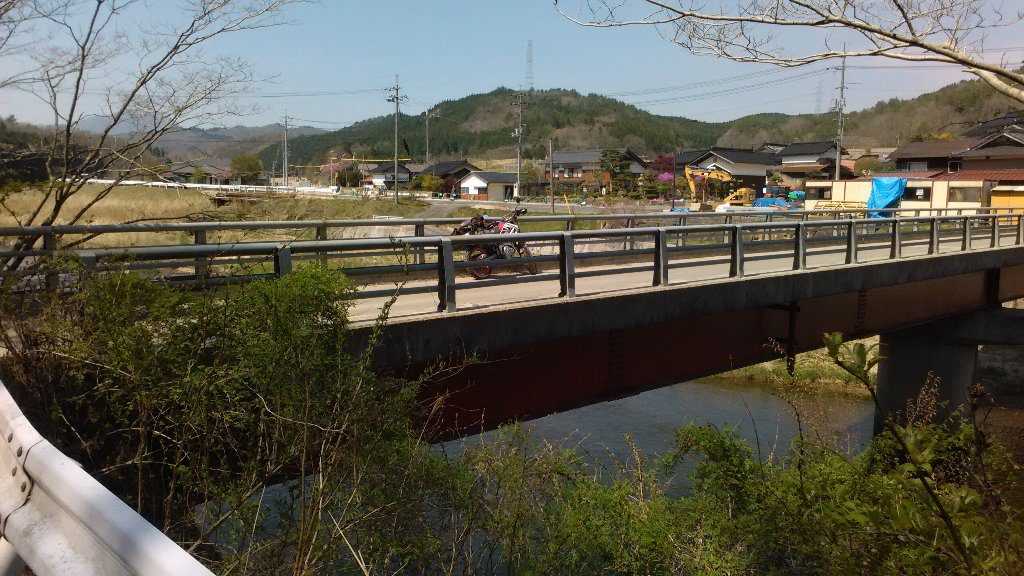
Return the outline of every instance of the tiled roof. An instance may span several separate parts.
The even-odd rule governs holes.
[[[488,183],[495,183],[514,184],[516,181],[516,173],[500,172],[472,171],[469,176],[476,176]]]
[[[988,148],[979,148],[958,153],[957,156],[963,158],[983,158],[987,157],[1002,158],[1024,158],[1024,146],[996,146]]]
[[[949,172],[940,175],[935,178],[936,180],[951,181],[1020,181],[1024,182],[1024,169],[1013,169],[977,170],[971,169],[948,173]]]
[[[820,142],[794,142],[782,149],[778,154],[781,156],[795,156],[817,154],[821,154],[835,147],[835,142],[829,141],[822,141]]]
[[[959,140],[941,140],[914,142],[909,142],[902,145],[888,155],[888,159],[939,158],[946,158],[968,149],[978,141],[973,139],[963,139]]]
[[[705,149],[701,150],[685,151],[676,156],[676,162],[679,167],[691,165],[710,151],[709,149]]]
[[[394,163],[389,162],[387,163],[382,163],[371,170],[371,173],[376,174],[389,174],[393,173],[395,167]],[[408,173],[409,171],[407,167],[403,163],[399,162],[398,165],[398,173]]]
[[[931,179],[945,172],[942,170],[932,170],[930,171],[904,171],[882,172],[875,173],[858,177],[857,180],[869,180],[876,177],[898,177],[910,179]]]
[[[428,173],[443,177],[463,169],[471,171],[480,170],[477,166],[471,164],[466,159],[455,161],[438,162],[432,165],[427,166],[419,173]]]
[[[766,153],[760,153],[749,149],[723,148],[713,147],[696,161],[700,161],[709,154],[715,154],[731,162],[773,166],[779,163],[778,157],[774,154]]]

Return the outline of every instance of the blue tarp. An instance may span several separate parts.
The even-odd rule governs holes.
[[[789,209],[795,209],[795,207],[781,198],[775,197],[763,197],[757,199],[754,204],[754,207],[759,208],[763,208],[767,207],[771,208],[778,207]]]
[[[870,194],[867,203],[868,210],[880,210],[893,208],[897,208],[906,188],[907,178],[891,177],[880,177],[878,178],[872,178],[872,185]],[[867,214],[871,218],[882,218],[892,216],[878,211]]]

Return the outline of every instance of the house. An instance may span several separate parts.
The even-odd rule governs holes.
[[[874,177],[891,176],[903,177],[908,179],[905,191],[900,203],[901,208],[975,208],[991,206],[1012,207],[1024,206],[1024,169],[964,170],[953,172],[930,173],[926,172],[897,172],[873,175]],[[834,181],[808,181],[806,188],[807,193],[806,208],[813,209],[823,202],[866,203],[871,191],[871,177],[863,177],[854,180]]]
[[[968,149],[978,141],[974,139],[959,139],[955,140],[932,140],[906,143],[898,147],[888,155],[888,159],[896,164],[896,171],[900,172],[907,171],[911,172],[934,171],[956,171],[960,169],[960,160],[955,157],[957,153]]]
[[[502,172],[473,171],[461,179],[458,184],[462,198],[481,200],[510,200],[515,193],[516,173]]]
[[[426,166],[415,174],[422,175],[430,174],[446,181],[457,182],[461,180],[474,171],[480,171],[480,168],[472,164],[466,159],[462,160],[439,162]]]
[[[603,190],[611,185],[611,174],[602,170],[601,165],[603,149],[591,149],[587,150],[577,150],[555,151],[545,166],[553,165],[556,182],[565,186],[592,186]],[[630,160],[628,172],[633,175],[638,177],[646,172],[648,165],[646,161],[628,148],[617,148]],[[545,180],[550,180],[550,171],[546,168],[544,176]]]
[[[694,165],[702,169],[718,169],[729,173],[738,185],[752,187],[759,190],[766,185],[769,172],[775,169],[779,162],[778,158],[774,153],[766,152],[759,152],[749,149],[713,147],[706,152],[697,156],[688,165]]]
[[[369,171],[373,186],[378,188],[393,189],[395,185],[395,163],[388,162],[381,164]],[[397,180],[399,184],[408,183],[411,179],[410,170],[403,164],[398,162],[397,169]]]
[[[770,154],[777,154],[787,147],[787,144],[765,142],[759,147],[753,150],[755,153]]]
[[[1024,169],[1024,131],[1008,130],[991,134],[979,140],[968,149],[957,152],[950,158],[950,165],[959,164],[959,168],[963,170],[988,170],[1011,169]]]
[[[711,151],[711,148],[696,150],[684,151],[675,156],[676,168],[676,172],[679,174],[683,173],[686,166],[694,165],[697,160],[706,154]]]
[[[837,144],[833,141],[821,141],[817,142],[793,142],[778,152],[779,162],[779,172],[782,177],[782,185],[794,187],[803,187],[805,181],[816,176],[829,175],[834,175],[836,166]],[[853,173],[849,169],[841,167],[840,178],[852,177]],[[842,153],[846,153],[845,148]]]

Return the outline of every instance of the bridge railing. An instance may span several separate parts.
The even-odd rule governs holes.
[[[862,219],[802,220],[655,227],[447,236],[131,247],[52,251],[47,257],[80,261],[85,273],[131,270],[154,274],[157,280],[173,285],[210,286],[287,275],[298,261],[315,259],[325,263],[341,260],[345,274],[362,282],[357,298],[389,297],[397,294],[436,293],[439,311],[456,311],[459,289],[557,280],[561,297],[575,297],[576,279],[633,272],[651,272],[651,286],[667,284],[671,270],[727,265],[729,278],[764,272],[748,268],[751,262],[790,259],[792,270],[806,269],[809,255],[843,254],[827,265],[855,264],[868,259],[903,259],[905,247],[921,247],[914,255],[927,255],[1021,244],[1024,237],[1024,214],[981,214]],[[506,260],[468,261],[465,256],[472,246],[524,241],[528,246],[553,245],[551,252]],[[502,271],[532,263],[544,266],[537,275],[502,274],[484,280],[458,281],[459,272],[486,266]],[[436,282],[407,282],[435,275]],[[25,280],[29,286],[43,282],[39,276]],[[49,287],[51,271],[42,274]],[[582,250],[600,244],[603,250]]]
[[[266,234],[281,232],[298,232],[300,237],[307,234],[317,240],[331,240],[332,232],[359,229],[384,230],[390,232],[376,237],[426,237],[428,227],[455,226],[465,218],[442,217],[438,218],[405,218],[338,220],[254,221],[166,222],[116,224],[87,224],[40,226],[0,226],[0,258],[37,255],[30,250],[11,250],[12,241],[27,239],[30,247],[42,252],[56,247],[60,238],[74,238],[72,246],[84,246],[87,241],[96,244],[104,235],[123,234],[165,234],[182,233],[190,238],[192,244],[218,243],[214,237],[217,233],[234,232],[260,232]],[[562,230],[573,231],[594,222],[634,229],[640,223],[654,222],[677,226],[697,224],[730,224],[744,222],[759,222],[823,220],[862,218],[872,212],[880,212],[891,217],[951,216],[980,215],[1011,211],[1024,212],[1024,208],[902,208],[878,210],[856,209],[779,211],[773,210],[720,212],[641,212],[637,213],[521,216],[520,223],[557,223]],[[295,240],[294,236],[276,239]]]
[[[177,576],[213,576],[211,572],[128,506],[40,435],[28,421],[4,385],[0,383],[0,462],[4,473],[0,485],[0,521],[3,527],[0,542],[0,575],[20,575],[26,565],[38,576],[79,574]]]

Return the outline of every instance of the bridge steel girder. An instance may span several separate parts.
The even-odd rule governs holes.
[[[436,438],[450,437],[490,428],[510,420],[532,418],[616,398],[781,357],[779,339],[794,334],[791,350],[801,352],[821,347],[823,333],[840,331],[852,338],[888,332],[998,306],[1002,302],[1024,297],[1024,248],[1013,247],[814,269],[631,290],[614,294],[430,316],[389,323],[374,354],[375,366],[403,375],[435,374],[427,379],[423,392],[425,401],[443,400],[431,423]],[[792,316],[780,309],[797,305],[796,326],[788,325]],[[368,337],[371,326],[354,329],[357,340]]]

